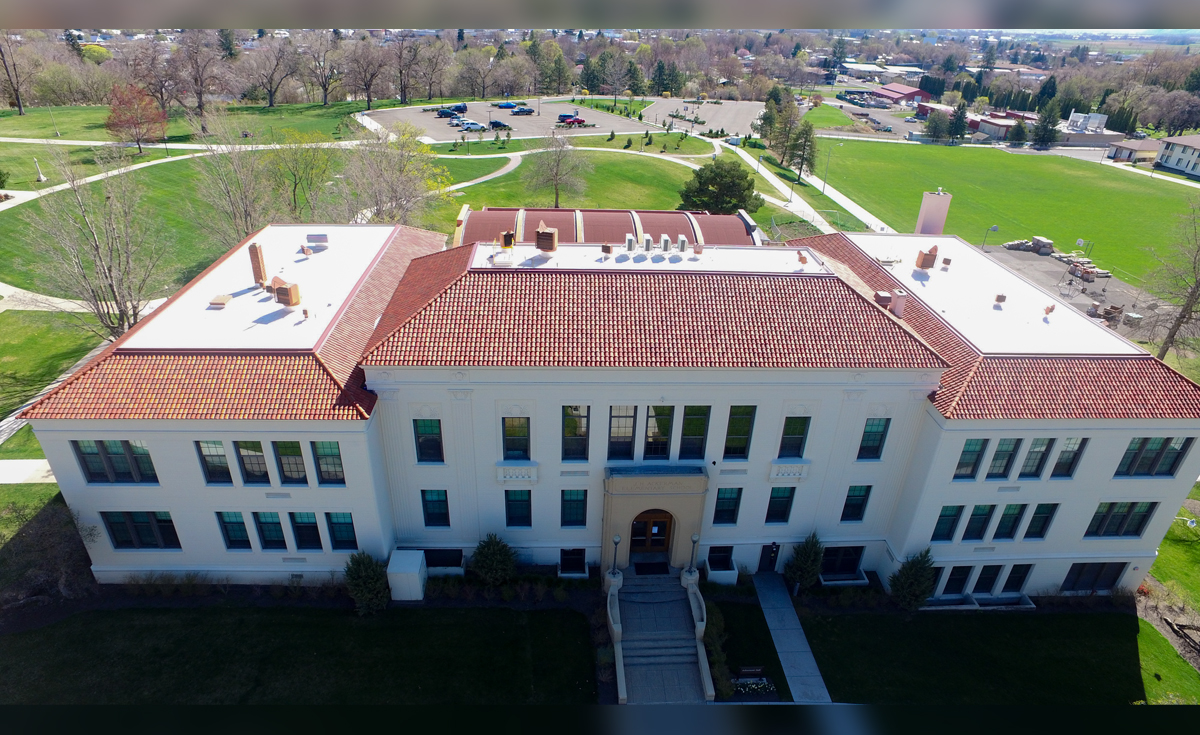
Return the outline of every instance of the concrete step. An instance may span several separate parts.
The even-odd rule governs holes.
[[[641,654],[624,653],[624,666],[629,667],[643,667],[667,665],[693,665],[698,666],[698,659],[694,650],[690,655],[681,653]]]
[[[639,650],[677,648],[695,650],[696,642],[694,635],[690,638],[681,634],[668,637],[662,634],[641,634],[640,636],[631,640],[623,637],[622,642],[625,650]]]
[[[621,603],[640,604],[654,604],[675,602],[687,600],[687,594],[681,591],[639,591],[621,595],[619,599]]]
[[[694,631],[690,630],[685,631],[660,632],[628,633],[623,636],[623,642],[659,641],[666,642],[683,641],[694,643],[696,639]]]

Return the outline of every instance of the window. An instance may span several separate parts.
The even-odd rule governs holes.
[[[708,568],[712,571],[731,571],[733,568],[732,560],[733,546],[714,546],[709,549],[707,558],[708,564]]]
[[[251,549],[250,539],[241,512],[217,512],[216,515],[228,550],[241,549]]]
[[[531,512],[531,490],[505,490],[506,527],[531,527],[532,523]]]
[[[196,445],[207,484],[232,484],[230,467],[222,441],[196,441]]]
[[[803,458],[805,446],[811,417],[786,417],[779,452],[779,458]]]
[[[564,489],[561,493],[561,527],[586,527],[586,489]]]
[[[339,443],[335,441],[311,442],[314,460],[317,471],[319,484],[326,485],[345,485],[345,478]]]
[[[289,513],[296,544],[298,550],[323,550],[315,513],[294,513]]]
[[[1048,438],[1038,438],[1033,439],[1018,476],[1019,479],[1040,479],[1048,457],[1054,445],[1054,439]]]
[[[975,505],[967,524],[962,539],[963,541],[982,540],[989,524],[992,515],[995,509],[995,505]]]
[[[351,513],[334,513],[326,512],[325,516],[333,550],[357,550],[358,547]]]
[[[144,443],[140,441],[94,440],[80,440],[71,442],[88,483],[157,483],[158,479],[152,460]]]
[[[973,480],[976,478],[981,459],[988,443],[988,439],[970,439],[966,440],[953,476],[954,479],[969,479]]]
[[[565,574],[583,574],[587,572],[586,563],[586,553],[584,549],[561,549],[560,553],[559,572]]]
[[[177,535],[169,512],[102,512],[101,515],[115,549],[153,548],[170,549],[181,549],[181,544]]]
[[[243,483],[247,485],[260,484],[271,484],[264,451],[260,441],[235,441],[234,445],[243,479]]]
[[[1123,562],[1113,562],[1109,563],[1077,563],[1072,565],[1061,587],[1063,592],[1077,591],[1092,592],[1111,590],[1115,586],[1122,575],[1127,564]]]
[[[979,595],[991,595],[994,589],[1003,565],[987,565],[982,567],[981,571],[972,590],[972,594]]]
[[[1023,504],[1009,504],[1005,506],[995,531],[991,540],[1010,540],[1015,538],[1016,531],[1019,526],[1025,512],[1027,506]]]
[[[446,490],[422,490],[421,495],[425,527],[449,527],[450,523]]]
[[[719,488],[713,520],[714,525],[723,524],[727,525],[736,524],[737,520],[742,492],[742,488]]]
[[[732,459],[747,459],[756,410],[756,406],[731,406],[730,410],[723,458],[727,460]]]
[[[562,460],[588,460],[589,419],[590,406],[563,406],[562,427],[563,434],[562,453]]]
[[[932,536],[931,541],[952,541],[956,531],[959,520],[963,510],[963,506],[943,506],[941,510]]]
[[[985,479],[1008,480],[1011,473],[1012,466],[1021,444],[1021,439],[999,439]]]
[[[853,546],[851,547],[828,547],[824,549],[820,575],[827,581],[858,579],[859,575],[859,567],[865,546]]]
[[[1038,504],[1035,508],[1035,510],[1030,522],[1022,538],[1024,540],[1045,538],[1048,529],[1057,509],[1057,504]]]
[[[1020,594],[1031,570],[1033,565],[1029,564],[1015,564],[1011,569],[1003,587],[1002,592],[1008,594]]]
[[[765,522],[770,523],[788,523],[795,493],[795,487],[772,487]]]
[[[1087,443],[1087,439],[1075,438],[1064,439],[1063,446],[1051,472],[1051,478],[1068,478],[1072,477],[1077,466],[1081,455]]]
[[[278,512],[257,512],[253,514],[262,549],[267,550],[288,550]]]
[[[413,422],[417,461],[437,463],[444,462],[444,456],[441,423],[440,419],[414,419]]]
[[[610,411],[608,460],[633,460],[633,441],[637,410],[637,406],[611,406]]]
[[[711,406],[685,406],[682,427],[679,455],[679,459],[704,459],[705,455],[708,428],[711,411]]]
[[[957,566],[952,568],[942,593],[944,595],[961,595],[964,591],[966,583],[973,569],[973,566]]]
[[[1193,440],[1189,438],[1133,438],[1127,448],[1114,476],[1174,476],[1179,464],[1183,459]]]
[[[1105,503],[1101,502],[1098,507],[1085,533],[1085,537],[1140,537],[1157,505],[1153,502],[1123,502]]]
[[[502,419],[503,437],[503,460],[530,460],[530,419],[526,417],[506,417]]]
[[[859,459],[880,459],[890,424],[890,418],[874,418],[866,421],[857,457]]]
[[[674,406],[648,406],[647,411],[646,434],[643,458],[647,460],[668,460],[669,458]]]
[[[865,515],[865,510],[866,506],[872,486],[850,486],[847,495],[841,516],[841,522],[856,521],[862,521]]]
[[[307,485],[307,477],[301,445],[298,441],[273,442],[282,484],[294,484]]]

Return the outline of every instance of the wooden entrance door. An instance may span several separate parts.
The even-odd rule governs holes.
[[[671,533],[672,517],[670,513],[660,510],[649,510],[638,515],[632,523],[630,552],[634,553],[657,552],[665,552],[669,550]]]

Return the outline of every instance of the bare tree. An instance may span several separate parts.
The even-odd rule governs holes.
[[[434,95],[434,89],[442,84],[444,76],[453,61],[453,52],[449,44],[444,41],[437,39],[423,46],[415,70],[417,80],[424,86],[427,92],[427,99],[433,100]]]
[[[339,151],[331,146],[328,135],[314,131],[307,133],[285,128],[282,141],[266,154],[269,174],[290,215],[290,219],[298,222],[313,218],[317,211],[334,163]]]
[[[243,63],[248,62],[250,78],[267,94],[268,107],[274,107],[276,95],[282,85],[300,70],[296,50],[289,38],[271,38],[262,40],[252,54]]]
[[[576,151],[565,136],[551,134],[540,141],[540,152],[526,157],[522,165],[523,175],[527,188],[532,191],[554,188],[554,208],[560,208],[560,191],[579,195],[586,189],[586,180],[584,175],[591,172],[593,167],[590,161],[583,155]]]
[[[342,80],[342,72],[340,65],[340,41],[332,34],[324,30],[301,35],[298,43],[303,62],[302,71],[304,78],[319,88],[322,93],[322,105],[329,105],[330,90]]]
[[[1188,204],[1188,211],[1180,216],[1179,234],[1176,240],[1164,250],[1151,251],[1159,265],[1148,277],[1154,291],[1176,306],[1166,312],[1166,332],[1157,355],[1158,359],[1163,360],[1180,337],[1196,333],[1200,324],[1200,199],[1191,199]]]
[[[409,90],[413,87],[417,64],[423,48],[415,34],[410,31],[403,31],[392,46],[393,57],[396,67],[396,90],[402,103],[407,103],[409,99]]]
[[[384,51],[375,41],[369,39],[353,42],[343,57],[343,64],[345,68],[345,80],[348,86],[358,92],[362,92],[366,98],[368,111],[372,109],[375,89],[388,66],[389,59]]]
[[[0,63],[5,71],[8,90],[13,96],[19,115],[25,115],[22,95],[28,92],[30,85],[37,70],[40,59],[26,55],[20,34],[11,29],[0,29]]]
[[[177,98],[181,90],[181,81],[178,75],[179,65],[170,63],[168,51],[164,44],[148,39],[130,43],[126,58],[131,77],[155,100],[164,112],[169,110],[171,102]]]
[[[166,292],[166,280],[159,271],[160,262],[171,244],[150,207],[143,204],[139,177],[131,173],[110,175],[97,187],[84,184],[84,174],[70,162],[66,149],[49,145],[52,164],[65,180],[67,188],[62,194],[42,198],[37,208],[29,208],[24,219],[40,237],[32,238],[48,262],[41,275],[48,287],[81,302],[97,323],[80,319],[80,325],[104,338],[118,338],[137,323],[148,301]],[[108,146],[97,149],[95,158],[103,173],[112,173],[130,164],[125,148]]]
[[[440,201],[449,182],[447,171],[438,165],[436,156],[417,139],[425,131],[407,122],[379,132],[360,131],[357,145],[346,150],[342,174],[324,212],[326,219],[347,222],[416,223],[427,207]]]
[[[459,52],[456,59],[459,65],[458,80],[463,90],[476,97],[486,98],[488,88],[491,82],[495,67],[492,63],[492,54],[485,48],[470,48]]]
[[[185,32],[180,38],[177,51],[172,60],[177,60],[180,77],[185,81],[187,88],[196,99],[196,115],[201,135],[208,135],[205,104],[205,94],[214,92],[225,71],[224,58],[217,35],[211,30],[193,29]]]
[[[209,114],[205,122],[194,116],[190,121],[207,155],[196,158],[197,187],[200,198],[215,210],[217,217],[197,215],[194,219],[201,228],[208,230],[211,238],[228,248],[274,220],[275,209],[269,170],[269,157],[261,151],[245,145],[237,125],[227,114],[218,110]],[[200,136],[201,125],[207,124],[207,131]]]

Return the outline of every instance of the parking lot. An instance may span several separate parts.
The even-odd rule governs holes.
[[[512,127],[512,137],[542,137],[553,131],[566,135],[588,135],[607,134],[611,129],[621,134],[639,134],[646,130],[657,132],[660,128],[631,119],[573,105],[568,102],[541,102],[538,115],[539,104],[536,98],[530,98],[528,106],[534,109],[534,115],[514,116],[512,110],[493,107],[491,102],[469,102],[466,117],[485,126],[493,119],[500,119]],[[407,122],[422,128],[428,138],[436,142],[451,142],[458,139],[461,134],[458,128],[450,126],[446,118],[437,118],[435,112],[423,112],[421,106],[373,111],[367,114],[381,124],[387,126],[402,122]],[[597,127],[556,128],[558,115],[574,112],[589,124],[595,123]]]
[[[675,129],[686,130],[700,134],[709,129],[717,130],[724,129],[729,135],[738,134],[745,135],[752,132],[751,125],[761,113],[765,103],[749,101],[721,101],[721,105],[709,102],[698,106],[679,99],[658,100],[643,111],[644,120],[664,125],[670,118],[670,113],[675,112],[691,117],[698,116],[704,122],[701,126],[675,119]]]

